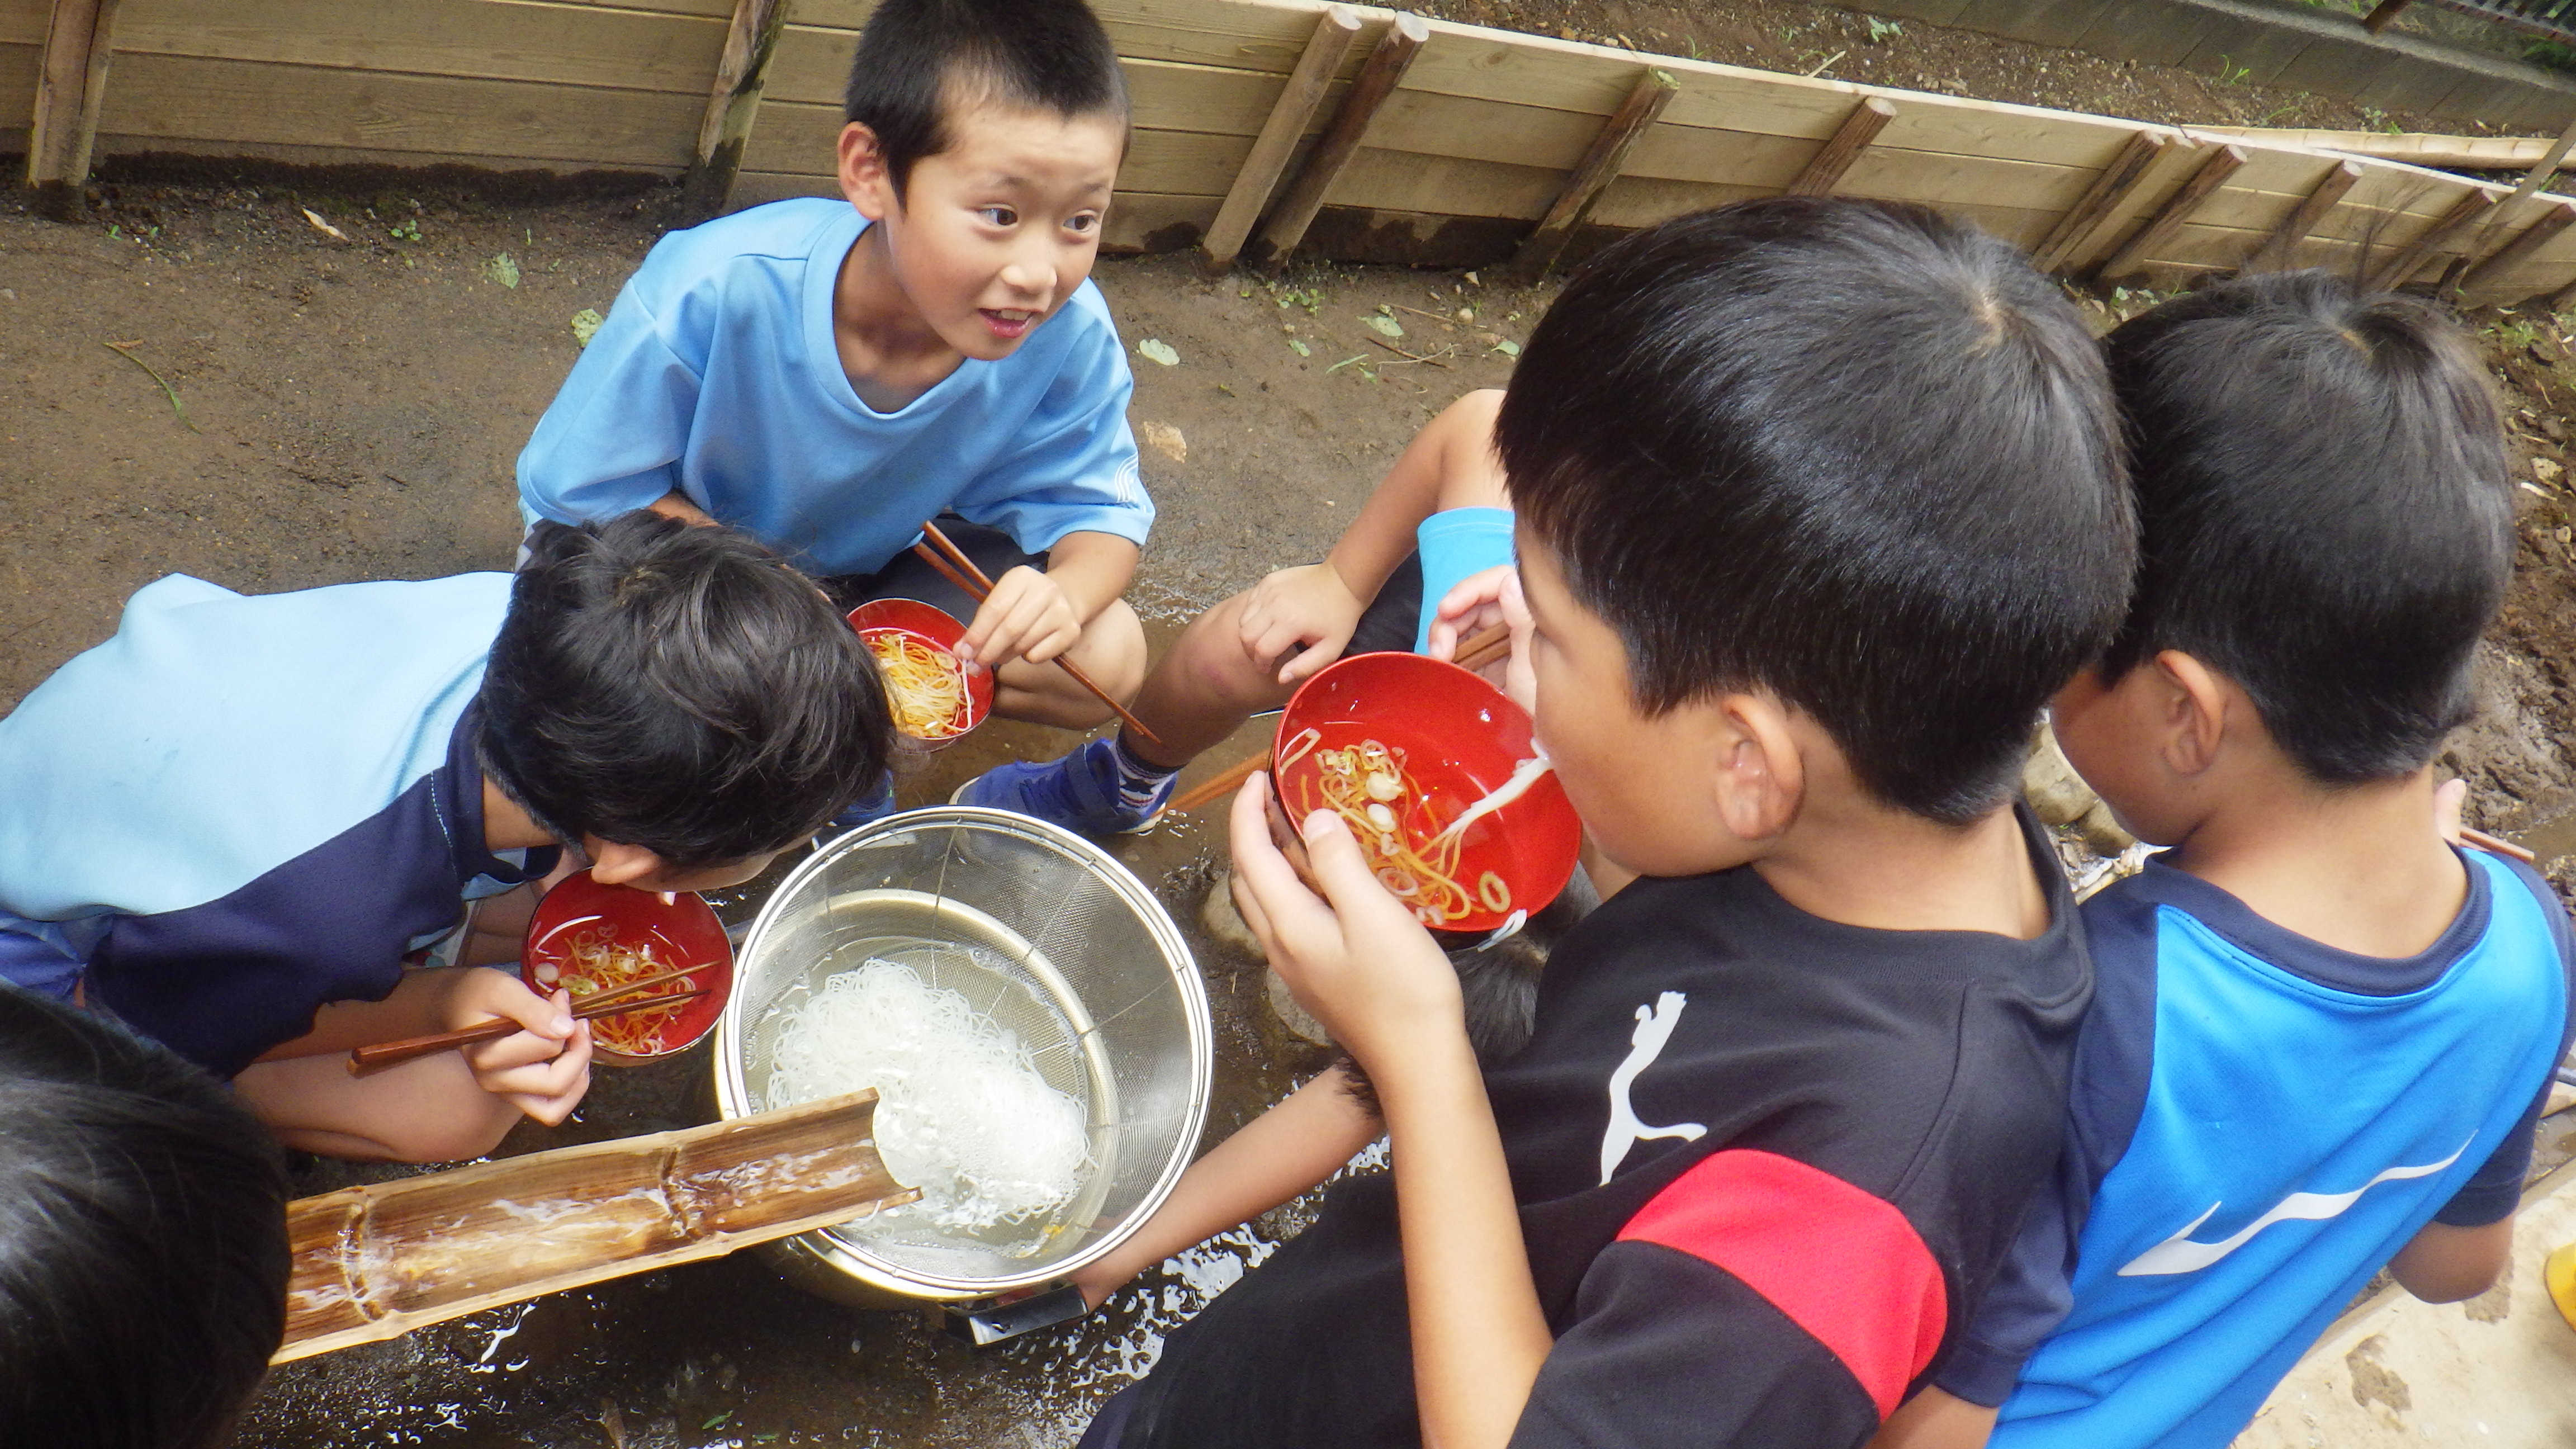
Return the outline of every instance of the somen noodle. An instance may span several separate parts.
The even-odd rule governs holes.
[[[887,688],[889,709],[900,732],[918,739],[943,740],[965,733],[968,695],[963,665],[952,653],[905,629],[875,628],[863,632],[863,639],[875,657]]]
[[[1320,806],[1340,815],[1371,857],[1377,879],[1426,925],[1441,926],[1474,914],[1479,906],[1500,913],[1511,908],[1510,888],[1497,873],[1487,870],[1478,875],[1473,896],[1457,879],[1463,845],[1459,832],[1441,829],[1426,796],[1407,769],[1406,751],[1371,738],[1341,749],[1319,749],[1320,732],[1310,728],[1291,740],[1277,764],[1280,772],[1312,753],[1318,768],[1312,778],[1299,778],[1296,814],[1300,819]]]

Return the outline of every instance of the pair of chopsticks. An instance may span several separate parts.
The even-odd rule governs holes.
[[[1193,811],[1220,797],[1231,795],[1254,773],[1266,765],[1271,755],[1265,751],[1243,759],[1219,774],[1178,796],[1168,808],[1181,812]],[[1510,646],[1508,626],[1496,625],[1466,640],[1459,648],[1453,662],[1471,671],[1479,670],[1507,653]]]
[[[512,1035],[524,1028],[509,1018],[496,1018],[488,1022],[455,1030],[351,1048],[348,1068],[353,1075],[444,1051]],[[579,1021],[668,1006],[710,994],[706,987],[631,1000],[655,987],[674,982],[709,969],[705,964],[648,976],[594,996],[570,1013]]]
[[[915,543],[912,551],[980,604],[988,597],[995,584],[933,521],[922,525],[926,543]],[[1109,707],[1125,724],[1144,739],[1156,744],[1162,743],[1153,732],[1091,678],[1068,657],[1060,654],[1053,661],[1074,681]]]

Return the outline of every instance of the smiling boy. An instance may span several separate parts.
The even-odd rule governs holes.
[[[1106,708],[1045,662],[1065,653],[1122,699],[1141,681],[1146,653],[1140,624],[1120,600],[1153,517],[1125,414],[1133,379],[1091,270],[1126,141],[1128,102],[1112,44],[1081,0],[888,0],[869,18],[852,69],[837,168],[845,203],[808,198],[771,203],[663,239],[625,288],[518,460],[522,505],[530,517],[577,523],[641,508],[746,530],[823,579],[843,605],[894,595],[933,602],[972,622],[959,654],[996,669],[1000,714],[1080,729],[1107,719]],[[925,519],[954,513],[949,531],[998,585],[980,607],[907,553]]]

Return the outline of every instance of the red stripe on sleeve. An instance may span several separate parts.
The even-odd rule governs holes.
[[[1735,1148],[1711,1155],[1663,1190],[1630,1220],[1619,1239],[1655,1243],[1703,1259],[1751,1287],[1842,1360],[1885,1417],[1895,1409],[1905,1389],[1928,1365],[1943,1337],[1947,1306],[1944,1279],[1930,1252],[1897,1207],[1826,1172],[1781,1155]]]

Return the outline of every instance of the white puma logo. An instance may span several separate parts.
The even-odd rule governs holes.
[[[2327,1221],[2344,1213],[2371,1188],[2387,1182],[2422,1178],[2441,1172],[2457,1161],[2470,1144],[2466,1143],[2440,1162],[2419,1166],[2399,1166],[2385,1170],[2352,1191],[2336,1194],[2295,1192],[2236,1233],[2216,1243],[2191,1242],[2189,1235],[2216,1213],[2223,1204],[2216,1204],[2181,1229],[2116,1271],[2118,1276],[2170,1275],[2197,1271],[2221,1261],[2263,1230],[2279,1222],[2296,1220]]]
[[[1601,1182],[1606,1185],[1633,1145],[1638,1141],[1665,1138],[1696,1140],[1705,1134],[1706,1128],[1698,1123],[1681,1123],[1663,1127],[1648,1127],[1636,1116],[1630,1101],[1630,1090],[1637,1077],[1656,1060],[1673,1033],[1686,998],[1682,992],[1663,991],[1652,1008],[1641,1005],[1636,1009],[1631,1051],[1609,1079],[1610,1120],[1601,1147]]]

